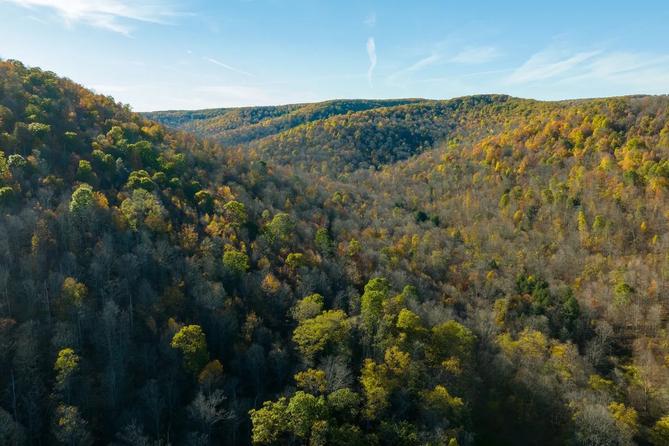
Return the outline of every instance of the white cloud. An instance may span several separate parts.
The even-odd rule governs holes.
[[[373,84],[373,76],[374,70],[377,64],[377,58],[375,41],[373,37],[370,37],[367,42],[366,46],[370,64],[367,74],[368,81],[371,87]]]
[[[487,46],[485,47],[470,47],[463,50],[450,59],[451,62],[462,64],[481,64],[489,62],[499,57],[501,53],[495,47]]]
[[[524,83],[549,79],[563,75],[577,68],[601,53],[601,51],[594,51],[580,52],[567,56],[553,50],[546,50],[533,55],[521,66],[514,71],[506,80],[510,83]]]
[[[30,9],[44,8],[54,12],[63,19],[68,26],[78,22],[120,33],[126,35],[130,35],[132,22],[159,23],[164,24],[179,14],[176,10],[173,3],[158,0],[149,2],[145,0],[0,0],[0,2],[11,3]]]
[[[229,71],[244,75],[250,77],[255,77],[254,75],[248,72],[238,69],[218,60],[213,58],[208,57],[204,57],[203,59],[211,63],[221,67]]]

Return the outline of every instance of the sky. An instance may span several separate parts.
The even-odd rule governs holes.
[[[417,97],[443,99],[473,94],[496,93],[546,100],[638,94],[669,94],[669,3],[665,0],[605,1],[377,0],[0,0],[0,57],[51,70],[101,94],[109,95],[139,111],[269,105],[316,101],[339,98],[392,98]]]

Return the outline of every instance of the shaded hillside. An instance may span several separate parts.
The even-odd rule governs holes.
[[[331,226],[331,217],[338,213],[321,186],[236,152],[169,131],[122,106],[55,75],[8,60],[0,65],[0,444],[62,444],[205,444],[292,443],[309,437],[313,428],[326,444],[397,444],[409,428],[437,441],[469,436],[463,399],[473,388],[466,380],[446,386],[445,377],[433,378],[441,357],[454,357],[470,368],[476,337],[453,317],[427,323],[444,337],[443,345],[434,345],[430,361],[413,360],[417,381],[410,394],[414,409],[426,398],[435,399],[434,416],[458,411],[457,419],[439,422],[422,420],[417,412],[373,401],[373,360],[399,361],[406,373],[408,354],[388,343],[398,333],[392,324],[381,345],[372,348],[382,305],[391,320],[413,302],[430,299],[431,292],[379,277],[375,261],[366,251],[350,248],[350,257],[340,255],[339,234]],[[292,395],[283,415],[271,414],[284,406],[269,403],[280,394]],[[270,419],[290,413],[278,427]],[[354,274],[349,261],[362,262]]]
[[[256,124],[261,121],[274,119],[301,109],[303,105],[296,105],[257,107],[229,108],[200,110],[194,111],[164,111],[152,112],[143,114],[148,118],[157,121],[169,127],[178,128],[195,132],[200,128],[204,130],[205,126],[212,134],[216,133],[223,139],[226,131],[242,128]]]
[[[269,371],[289,368],[293,354],[288,347],[292,323],[286,323],[287,311],[294,301],[292,286],[282,282],[294,274],[285,267],[285,256],[298,249],[309,260],[317,254],[313,235],[321,221],[309,202],[290,204],[288,213],[280,211],[291,198],[304,193],[304,186],[285,176],[276,176],[263,163],[244,160],[185,134],[172,133],[121,106],[52,74],[11,62],[0,62],[0,380],[0,444],[44,443],[87,444],[118,440],[123,444],[138,444],[152,437],[184,444],[231,437],[234,444],[248,442],[250,430],[247,413],[254,403],[278,392],[290,376]],[[199,355],[192,356],[191,343],[179,344],[178,332],[188,337],[188,327],[196,327],[207,337]],[[346,289],[322,277],[318,289],[335,291]],[[264,360],[271,351],[276,364],[263,371],[254,361]],[[315,222],[302,222],[298,215],[304,205]],[[229,420],[212,429],[204,416]],[[243,378],[250,368],[259,373],[253,381]],[[223,389],[236,396],[223,406]],[[318,191],[311,191],[310,200],[318,204]]]

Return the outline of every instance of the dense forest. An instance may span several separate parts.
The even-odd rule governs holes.
[[[146,113],[147,117],[172,127],[178,127],[184,130],[196,133],[219,140],[222,144],[231,145],[249,142],[277,134],[301,125],[335,116],[356,112],[421,102],[420,100],[336,100],[313,104],[301,104],[281,106],[254,107],[192,111],[170,111]]]
[[[529,102],[508,97],[488,95],[462,98],[446,101],[408,100],[384,101],[333,101],[304,105],[292,111],[289,106],[244,108],[231,111],[226,109],[185,112],[174,111],[147,113],[147,117],[167,125],[215,140],[228,147],[241,146],[247,152],[254,153],[260,159],[291,166],[303,171],[331,176],[341,176],[363,168],[375,168],[405,159],[431,148],[448,137],[454,138],[475,133],[491,131],[511,113],[519,113]]]
[[[630,97],[543,103],[492,94],[441,101],[333,101],[321,104],[141,114],[67,80],[16,61],[0,61],[0,444],[229,445],[669,445],[669,231],[669,96]]]

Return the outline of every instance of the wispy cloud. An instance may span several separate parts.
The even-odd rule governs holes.
[[[373,37],[370,37],[367,42],[366,47],[370,63],[367,74],[368,81],[370,86],[373,86],[373,76],[377,63],[376,45]]]
[[[164,24],[180,14],[175,8],[173,3],[164,1],[126,0],[0,0],[0,2],[11,3],[30,9],[46,9],[56,13],[69,26],[75,23],[81,23],[105,29],[129,36],[132,30],[131,22],[159,23]]]
[[[434,53],[418,60],[409,66],[394,73],[387,77],[390,83],[397,83],[398,80],[407,76],[412,73],[417,72],[440,61],[442,58],[441,54]]]
[[[256,76],[248,72],[238,69],[225,63],[213,58],[208,57],[204,57],[203,59],[213,64],[235,73],[250,77],[254,77]]]
[[[501,54],[497,48],[490,46],[485,46],[481,47],[468,47],[458,53],[449,60],[452,62],[462,64],[481,64],[489,62],[498,58]]]
[[[510,83],[526,83],[554,78],[568,73],[601,53],[601,51],[592,51],[578,52],[574,54],[565,55],[552,49],[548,49],[534,54],[522,65],[515,70],[506,80]]]
[[[447,66],[448,64],[469,65],[483,64],[491,61],[499,57],[501,53],[498,49],[492,46],[485,46],[467,47],[457,52],[447,47],[455,45],[450,42],[440,42],[433,45],[433,50],[430,54],[419,59],[404,68],[397,70],[388,77],[388,81],[392,84],[399,86],[408,82],[413,83],[425,81],[412,79],[412,74],[418,73],[434,65]],[[437,77],[437,79],[445,79],[442,77]]]
[[[33,15],[27,15],[29,16],[25,16],[29,19],[42,24],[48,24],[48,21],[42,19]]]
[[[375,27],[377,22],[377,17],[376,12],[372,12],[364,21],[363,23],[367,26],[371,28]]]
[[[583,50],[549,47],[532,55],[529,59],[510,73],[503,81],[507,87],[520,94],[551,99],[570,97],[585,97],[617,95],[638,93],[657,94],[665,94],[669,92],[669,53],[636,52],[622,51],[609,51],[604,48]]]
[[[438,54],[433,54],[419,60],[404,70],[402,71],[409,72],[413,72],[418,71],[426,67],[434,64],[439,61],[443,57]]]
[[[648,87],[661,84],[661,88],[669,89],[669,55],[660,55],[649,53],[614,52],[597,57],[581,69],[565,78],[564,81],[579,81],[591,79],[596,79],[619,83],[626,83],[644,87]]]

